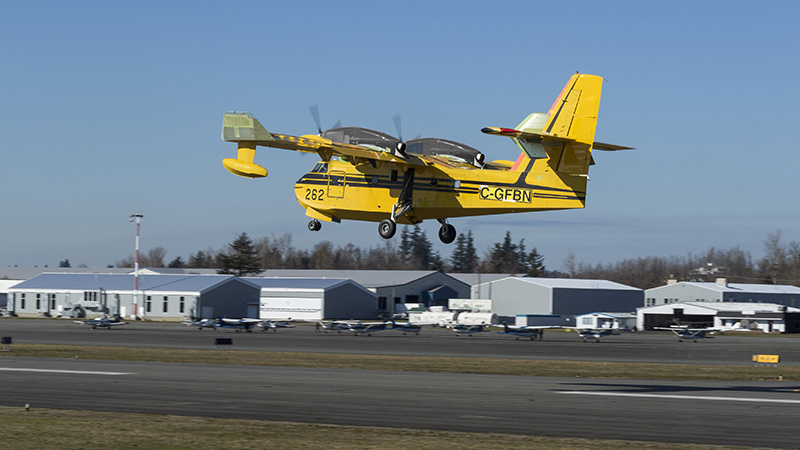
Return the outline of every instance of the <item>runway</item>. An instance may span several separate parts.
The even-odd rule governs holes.
[[[33,371],[3,371],[3,406],[31,405],[35,407],[135,412],[371,426],[510,433],[554,436],[776,447],[796,447],[796,425],[800,419],[800,395],[792,390],[800,387],[779,383],[633,381],[399,372],[131,362],[119,362],[17,358],[1,358],[0,367],[37,370]]]
[[[136,322],[109,330],[92,330],[68,320],[25,320],[0,318],[0,336],[10,336],[17,343],[90,345],[196,349],[212,349],[217,337],[232,338],[233,344],[231,348],[241,350],[421,356],[439,356],[526,359],[701,364],[751,365],[753,354],[781,354],[781,365],[800,365],[800,341],[795,338],[759,338],[725,335],[696,342],[680,342],[668,332],[628,333],[603,338],[600,343],[580,341],[576,333],[559,330],[545,331],[544,341],[516,340],[512,337],[489,332],[457,337],[450,329],[424,328],[420,335],[404,335],[399,332],[388,330],[368,336],[354,336],[350,333],[315,333],[314,326],[304,326],[272,332],[237,333],[232,330],[201,330],[176,323]]]
[[[796,448],[796,428],[800,415],[800,384],[781,382],[703,382],[530,377],[359,370],[268,367],[1,357],[2,405],[135,412],[373,426],[528,434],[534,435]],[[607,337],[600,343],[582,343],[574,333],[547,332],[544,341],[524,341],[492,333],[458,338],[449,330],[426,329],[418,336],[386,331],[372,337],[315,333],[312,326],[262,333],[200,330],[172,323],[137,323],[111,330],[92,330],[67,321],[0,319],[0,336],[12,336],[15,343],[36,343],[212,349],[215,337],[233,338],[233,348],[249,350],[536,359],[558,359],[719,364],[749,364],[752,353],[780,353],[788,365],[797,365],[797,339],[722,336],[694,344],[660,334],[633,333]]]

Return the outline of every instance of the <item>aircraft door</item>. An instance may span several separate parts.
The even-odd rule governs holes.
[[[345,185],[346,179],[346,175],[344,171],[330,171],[328,181],[328,188],[327,197],[334,199],[339,199],[343,198],[344,194]]]

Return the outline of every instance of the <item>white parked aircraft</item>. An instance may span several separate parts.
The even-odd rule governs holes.
[[[80,321],[73,321],[76,323],[86,325],[91,327],[91,329],[104,328],[109,329],[114,326],[127,325],[128,322],[121,321],[121,317],[117,315],[112,318],[105,317],[88,320]]]

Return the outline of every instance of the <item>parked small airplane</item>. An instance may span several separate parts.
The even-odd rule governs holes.
[[[422,324],[410,323],[411,322],[406,323],[402,323],[398,324],[392,319],[391,321],[392,327],[388,329],[404,332],[403,334],[409,333],[413,333],[419,335],[422,328]]]
[[[371,333],[376,332],[383,331],[387,329],[387,321],[381,322],[371,322],[369,323],[359,322],[349,325],[349,329],[356,336],[363,334],[366,334],[367,336],[371,336]]]
[[[471,325],[457,324],[452,326],[452,328],[456,335],[457,336],[464,334],[471,336],[476,333],[486,332],[488,325],[480,324],[482,325]]]
[[[551,329],[562,328],[559,326],[536,326],[514,327],[509,326],[504,322],[502,325],[505,331],[499,331],[496,333],[515,336],[518,341],[520,337],[529,338],[530,340],[543,339],[543,329]],[[498,326],[497,324],[492,326]]]
[[[284,320],[275,320],[267,319],[258,321],[258,325],[262,327],[262,331],[272,330],[273,332],[277,332],[277,329],[288,328],[294,328],[291,318]]]
[[[616,329],[598,328],[593,329],[577,329],[575,330],[585,343],[590,339],[594,339],[598,343],[600,342],[600,338],[611,335],[620,335],[619,331]]]
[[[710,339],[714,336],[708,336],[707,333],[718,332],[722,332],[722,330],[717,328],[692,328],[680,326],[666,328],[664,327],[656,327],[655,330],[668,330],[674,333],[681,343],[685,340],[691,340],[695,342],[701,339]]]
[[[73,321],[76,323],[90,326],[91,329],[104,328],[109,329],[114,326],[126,325],[129,323],[121,321],[121,317],[117,315],[112,318],[105,317],[88,320],[80,321]]]
[[[259,319],[241,318],[237,319],[231,318],[219,318],[211,321],[213,329],[220,328],[234,329],[237,332],[242,331],[251,332],[255,325],[261,321]]]
[[[200,319],[198,320],[188,321],[184,322],[185,325],[190,326],[196,326],[200,331],[204,328],[210,328],[214,329],[215,319]]]

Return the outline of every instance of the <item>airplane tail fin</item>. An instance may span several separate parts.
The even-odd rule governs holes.
[[[629,148],[610,144],[596,143],[594,139],[603,79],[599,76],[584,74],[575,74],[569,80],[547,113],[532,113],[513,129],[493,127],[487,127],[481,130],[485,133],[510,137],[521,149],[522,153],[512,169],[516,171],[529,170],[532,165],[523,163],[530,160],[546,159],[551,167],[558,172],[574,175],[587,175],[589,166],[593,163],[591,153],[593,148],[600,150],[620,150]]]

